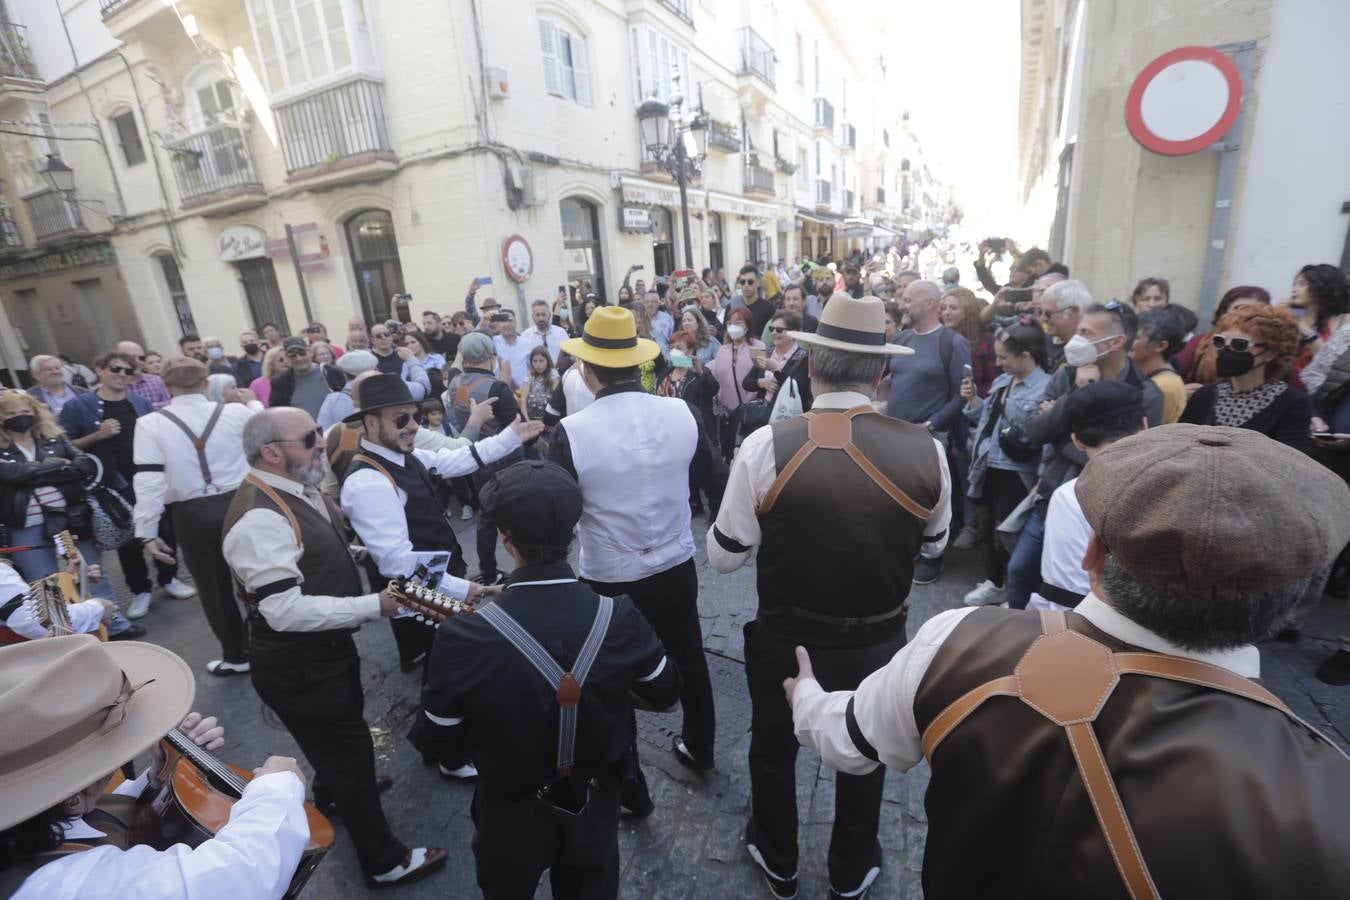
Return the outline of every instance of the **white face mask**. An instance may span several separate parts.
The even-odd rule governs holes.
[[[1065,359],[1068,364],[1076,367],[1093,364],[1109,351],[1098,352],[1097,344],[1112,340],[1108,337],[1094,342],[1081,335],[1074,335],[1065,345]]]
[[[744,326],[740,324],[734,324],[727,326],[727,335],[734,340],[739,340],[745,336],[746,330]]]

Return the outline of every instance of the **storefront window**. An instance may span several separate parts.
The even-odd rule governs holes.
[[[390,214],[383,210],[368,210],[352,216],[347,222],[345,228],[350,246],[353,269],[364,316],[367,322],[383,321],[391,318],[393,295],[405,292],[394,226]]]
[[[674,245],[672,238],[672,222],[670,210],[662,207],[652,207],[654,268],[656,276],[669,276],[675,269]]]
[[[599,236],[599,210],[595,204],[581,198],[565,198],[560,204],[568,284],[577,286],[582,297],[587,293],[595,293],[602,301],[606,299],[604,288],[602,251]]]

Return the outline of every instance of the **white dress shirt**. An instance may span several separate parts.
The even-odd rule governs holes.
[[[1094,532],[1084,515],[1075,492],[1076,478],[1063,483],[1051,496],[1044,526],[1044,541],[1041,559],[1041,579],[1044,583],[1082,595],[1088,594],[1091,589],[1090,579],[1082,564]],[[1027,608],[1037,610],[1062,610],[1068,608],[1037,593],[1032,593]]]
[[[543,346],[549,354],[552,363],[556,367],[561,349],[561,343],[569,338],[568,333],[561,327],[550,323],[543,332],[536,326],[530,328],[522,336],[529,344],[531,351],[534,347]],[[512,367],[513,375],[515,371],[514,361]]]
[[[340,491],[341,508],[383,576],[391,578],[411,575],[419,564],[447,552],[449,548],[439,548],[433,551],[415,551],[408,532],[405,508],[408,500],[407,494],[374,469],[365,468],[349,473]],[[468,446],[431,452],[415,448],[412,453],[428,470],[446,479],[470,474],[479,468],[479,459],[485,464],[502,459],[521,447],[521,439],[509,428],[498,434]],[[433,589],[461,600],[468,596],[469,582],[446,573]],[[404,454],[392,451],[363,438],[360,445],[361,452],[401,465],[405,465]]]
[[[277,772],[251,780],[231,810],[228,823],[212,838],[192,849],[181,843],[161,852],[142,844],[123,850],[106,845],[60,857],[30,874],[14,896],[15,900],[181,900],[263,900],[284,895],[309,839],[309,828],[303,805],[305,792],[302,782],[290,772]]]
[[[242,515],[224,536],[223,555],[236,577],[250,594],[262,586],[293,578],[298,584],[286,590],[269,595],[259,603],[259,610],[273,629],[283,632],[308,632],[353,627],[380,618],[379,593],[342,597],[306,594],[303,590],[303,577],[299,565],[303,549],[295,542],[294,533],[285,514],[267,506],[252,509]],[[297,481],[252,467],[251,473],[278,491],[300,498],[329,522],[329,511],[317,488],[307,488]]]
[[[803,680],[798,686],[792,701],[795,732],[802,745],[818,750],[827,764],[841,772],[858,775],[873,771],[879,764],[864,756],[849,738],[845,710],[851,697],[858,727],[886,766],[905,772],[923,758],[921,738],[913,709],[918,688],[942,644],[972,608],[943,611],[924,624],[915,636],[887,665],[868,676],[854,692],[845,691],[826,693],[815,679]],[[1248,678],[1260,677],[1260,655],[1253,645],[1223,651],[1205,652],[1184,649],[1145,629],[1091,593],[1073,610],[1108,635],[1145,650],[1196,660],[1221,667]]]
[[[91,633],[97,630],[102,621],[104,610],[103,603],[95,598],[66,606],[72,632],[78,634]],[[49,637],[51,633],[34,617],[27,603],[22,603],[7,619],[4,625],[22,637],[33,640]],[[7,603],[15,597],[27,593],[29,586],[20,573],[7,563],[0,562],[0,604]]]
[[[249,419],[264,408],[256,400],[247,404],[227,403],[207,440],[205,452],[212,479],[211,486],[204,483],[197,452],[188,436],[172,421],[162,414],[152,413],[137,419],[133,443],[133,462],[138,466],[163,466],[163,471],[136,471],[133,481],[136,498],[134,517],[136,538],[147,540],[157,537],[160,519],[167,504],[217,495],[235,490],[249,469],[242,450],[242,429]],[[201,393],[176,395],[164,408],[181,420],[200,438],[216,406]]]
[[[516,335],[513,341],[509,341],[501,335],[494,335],[493,341],[498,359],[509,364],[512,389],[520,389],[529,370],[528,360],[531,351],[535,345],[523,335]]]
[[[777,471],[772,429],[765,427],[757,430],[744,439],[733,462],[715,528],[727,537],[749,549],[761,544],[762,534],[756,511],[777,477]],[[946,545],[951,513],[950,503],[951,479],[942,445],[934,438],[942,483],[939,498],[926,522],[921,552],[924,557],[939,557]],[[712,567],[722,573],[734,571],[749,561],[751,549],[736,554],[723,548],[710,528],[706,537],[707,554]],[[811,409],[847,409],[870,404],[870,400],[860,392],[828,392],[815,396]]]

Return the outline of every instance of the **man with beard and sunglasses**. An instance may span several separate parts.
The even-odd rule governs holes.
[[[248,612],[252,682],[260,698],[277,714],[314,768],[314,801],[323,812],[341,814],[368,885],[381,887],[415,881],[442,867],[448,855],[442,848],[409,848],[392,835],[378,793],[393,782],[376,775],[373,742],[364,716],[360,658],[352,636],[363,623],[394,615],[399,607],[388,591],[363,594],[359,572],[349,550],[341,512],[317,490],[324,475],[323,440],[310,413],[294,407],[273,407],[251,417],[243,427],[241,442],[249,469],[232,500],[224,521],[223,553],[244,598]]]
[[[518,451],[523,442],[540,434],[543,423],[517,421],[500,433],[464,447],[434,451],[413,449],[422,415],[405,382],[397,375],[382,373],[365,377],[358,392],[359,409],[343,421],[362,426],[364,432],[339,492],[342,510],[365,546],[379,577],[389,579],[412,576],[420,565],[428,568],[427,587],[471,603],[500,592],[495,588],[464,580],[467,569],[452,525],[453,518],[440,499],[431,476],[446,479],[467,475]],[[431,646],[433,630],[409,616],[392,620],[403,667],[409,671]],[[466,768],[462,765],[441,768],[446,776]]]

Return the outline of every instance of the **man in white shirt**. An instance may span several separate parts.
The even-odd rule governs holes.
[[[244,424],[261,406],[249,390],[236,389],[232,396],[239,402],[213,403],[204,396],[208,375],[207,365],[193,358],[181,357],[166,360],[160,373],[173,398],[167,406],[137,420],[133,446],[135,506],[134,511],[135,534],[157,560],[172,561],[172,550],[158,537],[160,520],[167,508],[185,561],[195,580],[205,616],[222,648],[222,658],[207,663],[207,672],[222,676],[248,673],[248,658],[244,624],[234,592],[230,571],[221,553],[222,526],[234,492],[248,471],[240,444]]]
[[[453,516],[443,507],[429,478],[432,473],[445,479],[467,475],[518,450],[523,442],[542,433],[542,422],[517,422],[499,433],[469,446],[432,452],[413,449],[422,417],[405,384],[395,376],[381,374],[366,376],[359,388],[360,409],[347,418],[348,424],[361,424],[365,431],[342,483],[340,506],[364,544],[380,576],[387,579],[411,576],[421,564],[429,569],[428,587],[458,599],[473,602],[499,591],[465,579],[466,565],[453,528]],[[432,630],[410,618],[395,624],[402,664],[409,671],[431,646]]]
[[[537,300],[532,303],[531,310],[532,327],[522,337],[529,342],[530,349],[542,346],[549,354],[552,364],[556,367],[562,344],[569,336],[566,330],[552,323],[551,309],[546,301]],[[515,374],[514,363],[512,373]]]
[[[652,337],[660,347],[662,355],[669,355],[669,341],[674,331],[674,320],[670,313],[662,308],[660,295],[655,291],[648,291],[643,295],[642,300],[650,321]]]
[[[159,741],[175,726],[186,740],[211,751],[224,745],[224,733],[214,719],[188,712],[194,691],[191,669],[169,650],[141,642],[101,643],[89,634],[35,640],[0,651],[0,715],[7,727],[0,763],[0,842],[7,848],[0,874],[0,895],[31,900],[134,897],[141,900],[280,898],[289,886],[310,836],[304,805],[304,777],[292,758],[271,756],[258,768],[231,809],[229,820],[215,836],[191,848],[179,842],[162,851],[133,841],[146,840],[128,827],[140,808],[135,798],[157,789],[150,776],[164,767]],[[149,749],[153,765],[140,776],[107,793],[112,772]]]
[[[757,546],[758,615],[745,629],[745,663],[752,708],[750,759],[752,812],[746,835],[747,850],[775,897],[792,898],[799,888],[795,767],[798,748],[788,710],[781,704],[780,685],[794,671],[793,645],[806,644],[820,657],[822,675],[834,688],[851,689],[905,643],[906,603],[920,552],[941,554],[949,525],[951,480],[941,446],[924,427],[878,414],[869,403],[889,364],[903,365],[913,352],[885,340],[885,314],[881,300],[838,293],[831,298],[814,333],[789,333],[808,347],[814,404],[811,412],[755,431],[740,446],[718,516],[706,539],[709,561],[715,570],[728,573],[744,565]],[[884,774],[841,775],[836,779],[834,828],[829,853],[829,879],[834,896],[858,897],[868,892],[880,872],[881,854],[878,833]]]
[[[254,415],[243,429],[242,449],[251,469],[235,493],[224,524],[223,553],[244,593],[249,612],[251,677],[259,696],[281,719],[315,770],[314,797],[322,812],[340,811],[367,880],[379,886],[415,881],[443,865],[448,852],[437,848],[408,848],[393,836],[380,803],[373,744],[363,711],[360,658],[352,636],[363,623],[394,615],[399,607],[388,591],[363,595],[360,575],[350,553],[340,512],[317,490],[324,474],[322,437],[309,413],[294,407],[275,407]]]
[[[684,679],[680,694],[684,725],[672,744],[678,762],[704,773],[714,767],[715,709],[697,607],[698,579],[694,562],[688,496],[691,467],[709,465],[712,457],[689,406],[679,399],[647,395],[638,379],[638,366],[661,352],[655,342],[638,338],[634,314],[620,307],[601,307],[587,320],[583,337],[567,341],[562,349],[581,362],[583,378],[596,395],[595,402],[561,420],[550,441],[549,458],[574,474],[582,491],[583,509],[578,528],[580,578],[604,596],[628,595],[652,625]],[[636,774],[625,786],[623,806],[640,816],[649,813],[653,805],[637,767]]]
[[[840,772],[865,773],[884,765],[906,771],[926,756],[933,770],[925,801],[928,819],[923,878],[925,897],[1115,896],[1334,897],[1350,879],[1350,831],[1343,826],[1350,800],[1350,763],[1343,752],[1300,720],[1258,682],[1261,656],[1254,643],[1278,629],[1350,536],[1350,492],[1342,480],[1300,453],[1246,429],[1170,425],[1119,440],[1086,464],[1075,490],[1095,533],[1085,562],[1093,589],[1072,612],[969,609],[945,611],[926,622],[909,644],[853,691],[825,692],[813,676],[807,651],[797,647],[799,674],[784,683],[799,738]],[[1292,832],[1301,835],[1296,856],[1262,852]],[[1172,853],[1177,834],[1189,835],[1185,854]],[[1316,497],[1317,515],[1310,515],[1307,497]]]
[[[1092,530],[1077,499],[1075,477],[1055,490],[1048,503],[1041,561],[1041,583],[1038,591],[1032,593],[1027,609],[1065,610],[1074,608],[1091,590],[1090,580],[1083,564],[1092,536]],[[1066,416],[1073,444],[1091,460],[1116,441],[1137,433],[1146,426],[1140,389],[1125,382],[1107,380],[1095,382],[1077,390],[1066,401]]]
[[[529,355],[536,343],[518,334],[514,310],[503,309],[492,314],[493,324],[499,329],[493,339],[496,356],[501,363],[509,365],[511,388],[518,390],[529,377]]]

